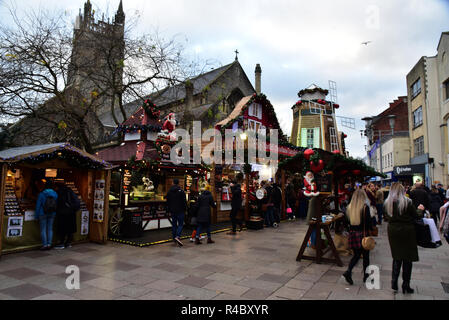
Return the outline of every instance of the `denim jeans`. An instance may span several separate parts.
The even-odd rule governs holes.
[[[43,246],[50,246],[52,245],[53,235],[53,225],[55,218],[56,214],[55,213],[53,214],[48,214],[50,215],[44,214],[43,216],[39,217],[41,236],[41,238]]]
[[[172,233],[173,239],[174,239],[181,236],[182,228],[183,230],[184,218],[185,214],[183,213],[179,213],[175,214],[171,214],[172,222]]]
[[[207,222],[198,222],[197,230],[196,234],[196,238],[200,238],[200,235],[202,230],[206,230],[207,234],[207,236],[210,240],[211,236],[211,224]]]
[[[274,206],[268,206],[266,211],[265,212],[264,221],[267,226],[272,226],[274,221],[273,213],[274,211]]]

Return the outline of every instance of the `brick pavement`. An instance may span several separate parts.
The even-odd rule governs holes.
[[[418,299],[422,300],[449,299],[449,295],[443,290],[442,282],[449,283],[449,245],[445,242],[442,247],[435,249],[419,249],[420,261],[414,264],[411,283],[417,292],[412,295],[394,294],[390,288],[391,260],[385,225],[381,226],[376,248],[371,252],[371,263],[380,267],[381,289],[369,290],[362,284],[361,261],[353,272],[354,286],[347,285],[341,275],[345,269],[332,264],[315,264],[309,261],[294,261],[306,231],[304,222],[282,222],[278,229],[248,230],[233,236],[222,233],[214,235],[215,244],[203,244],[198,246],[186,241],[182,248],[169,244],[140,248],[110,242],[106,245],[81,244],[65,250],[37,251],[5,255],[0,260],[0,300],[19,299],[53,300],[128,299],[194,299],[205,300],[212,299],[243,300],[250,299],[333,300],[366,299],[389,300]],[[80,266],[80,290],[68,290],[65,285],[66,278],[65,269],[69,265]],[[342,257],[346,267],[350,257]]]

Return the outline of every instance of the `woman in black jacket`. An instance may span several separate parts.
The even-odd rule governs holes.
[[[201,194],[198,199],[198,203],[197,222],[198,226],[195,238],[195,244],[201,244],[200,238],[201,230],[207,229],[206,230],[208,238],[207,243],[215,243],[211,238],[211,207],[216,209],[216,204],[210,191],[209,190],[209,186],[207,186]]]
[[[364,249],[362,246],[362,240],[364,236],[368,236],[369,232],[372,228],[372,220],[370,215],[369,200],[365,192],[361,189],[357,189],[353,195],[350,203],[347,208],[347,216],[350,224],[349,233],[349,248],[353,250],[354,254],[350,262],[347,270],[343,275],[347,282],[352,285],[353,284],[352,275],[352,270],[359,260],[362,255],[363,257],[363,282],[365,282],[368,277],[366,270],[370,263],[369,258],[369,251]]]
[[[444,203],[441,198],[440,194],[438,190],[435,186],[432,186],[430,196],[430,206],[429,210],[431,215],[435,222],[435,225],[438,225],[438,218],[440,210],[440,208]]]

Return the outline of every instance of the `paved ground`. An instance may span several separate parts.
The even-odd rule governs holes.
[[[421,261],[413,265],[412,284],[416,291],[414,295],[393,294],[390,288],[391,260],[387,239],[385,233],[386,225],[380,227],[380,235],[377,239],[377,246],[371,256],[371,263],[381,268],[381,290],[367,290],[361,283],[362,276],[360,264],[354,271],[354,286],[347,285],[341,275],[345,269],[331,264],[318,265],[307,261],[296,262],[295,259],[306,230],[303,222],[283,222],[278,229],[266,229],[258,231],[245,231],[234,237],[223,233],[214,235],[215,244],[204,244],[196,246],[188,242],[181,248],[168,244],[142,248],[110,243],[106,245],[82,244],[66,250],[38,251],[6,255],[0,259],[0,299],[191,299],[295,299],[331,300],[336,299],[381,299],[385,300],[402,299],[449,299],[449,294],[444,292],[441,282],[449,283],[449,246],[446,242],[438,249],[419,249]],[[65,285],[67,275],[64,268],[69,265],[78,265],[81,271],[80,290],[68,290]],[[346,266],[350,257],[342,257]]]

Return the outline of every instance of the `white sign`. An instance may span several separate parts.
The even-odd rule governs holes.
[[[261,188],[256,191],[256,195],[257,199],[262,200],[264,198],[265,194],[265,190],[262,188]]]
[[[89,211],[82,211],[81,214],[81,235],[87,235],[89,231]]]
[[[33,210],[26,210],[25,213],[25,221],[31,221],[36,220],[35,211]]]

